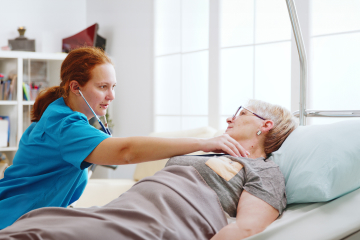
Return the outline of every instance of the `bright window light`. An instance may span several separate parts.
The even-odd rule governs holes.
[[[182,59],[182,114],[189,115],[187,114],[196,115],[208,115],[208,75],[209,70],[208,65],[208,51],[203,51],[199,52],[187,54],[183,54]]]
[[[255,23],[255,43],[260,43],[276,41],[289,40],[291,39],[291,25],[287,8],[285,0],[256,0],[256,5],[255,12],[256,10]]]
[[[200,117],[196,116],[192,117],[187,117],[187,116],[182,118],[182,129],[191,129],[203,127],[208,126],[208,117]]]
[[[221,111],[221,115],[230,115],[234,113],[239,106],[246,103],[248,99],[253,98],[253,62],[254,56],[253,52],[254,46],[246,47],[233,48],[225,49],[221,50],[221,83],[220,87]]]
[[[354,33],[350,34],[344,34],[321,37],[317,37],[312,39],[313,50],[312,71],[311,81],[309,85],[310,95],[310,99],[311,99],[309,107],[312,109],[331,110],[336,110],[347,109],[352,110],[359,109],[360,95],[359,96],[360,82],[360,70],[359,66],[360,60],[360,33]]]
[[[158,132],[162,132],[177,131],[181,130],[181,117],[179,116],[157,116],[155,119],[155,131]]]
[[[181,54],[155,58],[155,113],[160,115],[164,115],[181,114]]]
[[[313,0],[310,1],[312,14],[311,15],[312,35],[320,35],[327,34],[350,31],[355,31],[360,30],[360,0]]]
[[[186,52],[207,49],[209,45],[209,0],[182,0],[182,52]]]
[[[156,56],[174,53],[179,53],[181,50],[181,0],[156,0],[155,3],[155,54]]]
[[[221,46],[224,47],[253,44],[254,42],[254,2],[247,0],[221,0]]]
[[[273,104],[278,104],[287,108],[290,109],[291,105],[291,41],[287,42],[261,45],[255,47],[255,99],[266,101]]]

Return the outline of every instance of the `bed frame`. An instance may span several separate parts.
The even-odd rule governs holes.
[[[306,117],[360,117],[360,110],[310,110],[306,109],[306,101],[307,91],[306,93],[307,85],[307,81],[308,73],[306,52],[300,27],[298,19],[295,5],[293,0],[286,0],[286,2],[293,31],[296,43],[299,56],[300,64],[300,103],[299,110],[293,113],[295,116],[299,117],[299,122],[301,126],[306,125]]]

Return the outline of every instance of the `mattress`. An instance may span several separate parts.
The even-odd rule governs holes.
[[[270,225],[262,232],[246,239],[259,240],[265,239],[270,240],[280,240],[285,239],[300,240],[308,240],[312,239],[316,240],[321,239],[359,239],[353,237],[358,236],[360,228],[360,188],[341,197],[328,202],[320,203],[296,204],[288,205],[282,216],[280,217]]]

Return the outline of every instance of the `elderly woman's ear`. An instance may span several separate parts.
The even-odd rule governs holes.
[[[275,123],[271,120],[264,120],[264,121],[261,128],[261,132],[266,133],[267,133],[273,128],[274,124]]]

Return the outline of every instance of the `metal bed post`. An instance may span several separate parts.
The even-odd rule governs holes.
[[[305,49],[302,35],[300,27],[294,2],[293,0],[286,0],[287,6],[292,27],[296,42],[300,63],[300,100],[299,113],[300,111],[299,121],[300,125],[306,125],[306,99],[307,77],[307,62],[306,53]]]
[[[296,10],[295,5],[293,0],[286,0],[288,10],[291,23],[297,46],[300,62],[300,102],[299,111],[295,111],[293,114],[294,116],[299,117],[299,121],[300,125],[306,125],[306,117],[360,117],[360,110],[306,110],[306,101],[307,79],[307,62],[306,53],[300,28],[299,24]]]

